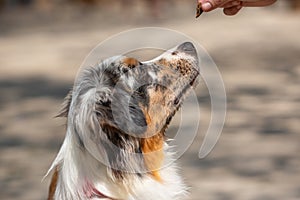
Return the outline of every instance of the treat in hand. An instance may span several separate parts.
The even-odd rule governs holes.
[[[201,2],[198,2],[196,12],[196,18],[197,18],[203,13],[202,6]]]

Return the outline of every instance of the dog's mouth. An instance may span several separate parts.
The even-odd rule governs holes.
[[[178,110],[179,110],[183,102],[185,97],[188,93],[190,89],[194,86],[198,78],[199,73],[199,71],[195,77],[191,80],[189,84],[185,86],[181,92],[176,96],[173,102],[174,108],[170,114],[171,115],[167,116],[165,125],[163,127],[162,132],[165,132],[168,127],[168,126]]]
[[[179,91],[179,93],[175,98],[173,102],[174,105],[178,107],[179,107],[182,102],[183,102],[184,98],[184,96],[188,93],[189,89],[190,89],[194,86],[196,81],[197,81],[199,74],[199,72],[197,71],[194,72],[196,73],[190,82],[185,86],[184,87],[180,93]]]

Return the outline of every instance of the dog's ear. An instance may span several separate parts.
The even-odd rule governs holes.
[[[100,88],[95,94],[95,112],[96,112],[98,117],[104,117],[106,118],[110,116],[111,114],[111,92],[109,88]]]
[[[59,112],[55,117],[68,117],[69,110],[72,99],[72,88],[67,95],[64,100],[63,106],[61,110]]]

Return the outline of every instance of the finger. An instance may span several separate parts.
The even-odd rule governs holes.
[[[199,0],[197,1],[201,1],[202,5],[202,7],[203,11],[207,12],[215,9],[233,0],[207,0],[203,1]]]
[[[235,6],[228,8],[224,8],[223,11],[225,15],[231,16],[235,15],[241,10],[242,6],[238,5],[240,6]]]
[[[220,7],[224,8],[230,8],[236,6],[241,5],[241,1],[237,0],[233,1],[231,1],[227,3],[226,3]]]
[[[268,6],[276,2],[278,0],[261,0],[259,1],[244,1],[242,2],[242,6],[247,7],[259,7]]]

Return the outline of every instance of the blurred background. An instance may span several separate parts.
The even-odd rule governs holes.
[[[148,26],[157,26],[177,30],[193,38],[205,48],[215,61],[223,77],[227,93],[228,103],[226,123],[219,141],[209,156],[200,160],[197,155],[210,119],[210,101],[204,82],[199,87],[198,99],[201,109],[201,124],[198,135],[193,144],[179,161],[182,167],[182,173],[190,189],[190,200],[293,200],[300,199],[300,78],[300,0],[280,0],[273,6],[265,8],[245,8],[235,17],[225,17],[220,10],[204,14],[195,20],[196,1],[192,0],[181,1],[171,0],[121,0],[117,1],[95,0],[0,0],[0,189],[0,200],[20,199],[25,200],[35,200],[46,199],[49,180],[41,181],[59,149],[64,137],[64,120],[54,118],[60,108],[64,97],[72,86],[77,70],[87,54],[100,42],[113,35],[132,28]]]

